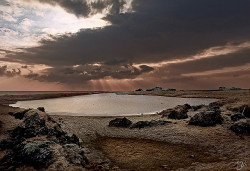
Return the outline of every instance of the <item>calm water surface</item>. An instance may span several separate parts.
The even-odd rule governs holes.
[[[107,93],[103,94],[96,94],[79,96],[60,98],[40,100],[23,101],[19,101],[15,104],[9,105],[15,107],[30,108],[45,107],[48,114],[79,116],[119,116],[132,115],[151,114],[162,111],[162,110],[175,107],[175,106],[187,103],[191,105],[198,105],[203,104],[207,105],[212,102],[216,101],[216,99],[196,98],[189,98],[167,97],[159,96],[137,95],[118,95],[114,93]]]

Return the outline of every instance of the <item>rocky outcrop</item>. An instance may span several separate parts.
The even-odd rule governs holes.
[[[221,115],[220,114],[220,110],[210,110],[202,112],[201,112],[197,114],[196,114],[192,117],[191,118],[189,122],[189,125],[203,126],[204,127],[211,126],[215,126],[217,124],[222,124],[223,119]]]
[[[250,124],[245,122],[239,122],[234,124],[230,127],[230,131],[231,129],[236,135],[245,134],[250,134]]]
[[[117,118],[115,119],[110,121],[109,124],[110,127],[117,127],[128,128],[132,123],[132,121],[131,121],[124,117],[125,118]]]
[[[30,111],[23,112],[24,116],[17,119],[23,118],[23,122],[14,129],[9,131],[10,137],[9,139],[5,139],[0,142],[0,150],[8,149],[9,153],[6,154],[0,162],[0,169],[7,170],[14,170],[17,168],[24,166],[32,166],[36,169],[45,168],[49,167],[52,163],[58,159],[52,159],[54,153],[58,153],[54,148],[55,145],[59,146],[62,149],[64,149],[65,158],[67,158],[70,165],[75,166],[75,165],[80,166],[83,168],[87,162],[87,159],[84,154],[80,146],[79,139],[74,133],[72,136],[68,136],[68,134],[61,129],[61,126],[45,113],[37,110],[28,110]],[[15,116],[15,114],[12,115]]]
[[[45,108],[43,107],[38,107],[37,109],[40,111],[45,112]]]
[[[16,118],[14,119],[20,119],[20,120],[24,118],[26,114],[30,109],[26,109],[28,110],[24,110],[19,112],[13,113],[14,112],[10,112],[8,113]]]
[[[239,113],[238,113],[231,115],[231,120],[233,121],[237,121],[241,119],[246,119],[246,118],[243,114]]]
[[[186,105],[179,105],[172,109],[168,109],[163,111],[159,113],[160,115],[161,113],[162,117],[168,117],[170,119],[176,119],[181,120],[179,119],[184,119],[188,118],[187,111],[188,113],[188,110],[192,108],[189,104],[184,104]]]
[[[170,123],[173,123],[169,121],[159,120],[152,120],[150,121],[140,121],[134,124],[130,127],[132,129],[137,128],[142,129],[140,128],[151,127],[163,125]]]

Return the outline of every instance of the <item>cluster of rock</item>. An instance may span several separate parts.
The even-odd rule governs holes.
[[[234,123],[230,128],[236,135],[249,134],[250,134],[250,124],[244,120],[250,117],[250,107],[247,105],[242,105],[242,106],[231,109],[233,112],[237,112],[231,115],[231,119]]]
[[[221,114],[221,112],[220,107],[226,104],[226,102],[222,100],[223,101],[219,101],[211,103],[207,106],[203,105],[193,106],[188,105],[190,104],[179,105],[172,109],[163,110],[163,111],[157,114],[162,115],[163,118],[166,117],[169,119],[173,119],[178,120],[185,119],[189,118],[188,113],[189,110],[196,111],[200,109],[202,109],[201,111],[197,113],[189,119],[188,124],[190,125],[199,126],[203,127],[214,126],[218,124],[222,124],[224,120]],[[234,109],[232,110],[237,111],[239,112],[238,113],[230,114],[231,118],[231,119],[234,123],[230,126],[230,129],[238,135],[241,134],[249,134],[250,132],[250,126],[248,122],[241,120],[244,119],[249,118],[249,116],[250,108],[246,105],[244,105]],[[114,127],[132,128],[131,129],[137,128],[141,129],[141,128],[157,126],[162,125],[164,125],[168,123],[172,123],[173,122],[163,120],[141,121],[138,122],[133,124],[132,121],[131,121],[126,118],[117,118],[115,119],[110,121],[109,126]],[[240,110],[241,113],[239,113]]]
[[[179,119],[184,119],[188,118],[187,111],[188,113],[188,110],[192,108],[189,104],[185,104],[183,105],[179,105],[172,109],[163,110],[163,111],[158,114],[162,115],[162,117],[168,117],[170,119],[176,119],[181,120]]]
[[[189,125],[193,125],[205,127],[210,126],[215,126],[217,124],[222,124],[223,120],[222,116],[221,115],[221,111],[218,109],[209,109],[211,110],[204,111],[196,114],[192,117],[190,118]]]
[[[39,108],[39,110],[25,110],[20,112],[14,113],[9,113],[16,118],[23,120],[22,124],[21,124],[14,129],[9,131],[10,138],[2,140],[0,143],[0,150],[7,150],[8,152],[2,159],[0,162],[0,169],[7,170],[14,170],[17,168],[25,166],[32,166],[36,169],[47,168],[57,161],[57,158],[64,158],[64,159],[68,166],[78,166],[82,169],[88,162],[81,147],[80,146],[79,139],[76,135],[68,136],[67,133],[62,130],[60,125],[44,112],[44,108]]]
[[[130,120],[124,117],[125,118],[117,118],[113,120],[110,121],[109,124],[110,127],[115,127],[128,128],[132,129],[137,128],[142,129],[140,128],[151,127],[162,125],[164,125],[168,123],[172,123],[172,122],[161,120],[142,121],[137,122],[133,124]]]

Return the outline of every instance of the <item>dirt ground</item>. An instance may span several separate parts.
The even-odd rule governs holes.
[[[245,104],[250,105],[250,90],[238,90],[236,91],[188,91],[166,92],[117,92],[120,94],[136,94],[159,95],[181,97],[198,97],[217,98],[225,104],[222,108],[222,114],[224,121],[222,125],[217,125],[213,127],[202,127],[187,125],[190,117],[199,112],[189,111],[188,114],[189,118],[181,120],[175,120],[163,118],[159,115],[154,115],[134,116],[126,117],[134,123],[138,121],[162,120],[171,121],[172,123],[161,126],[139,129],[119,128],[109,127],[108,124],[112,117],[83,117],[61,116],[52,116],[57,122],[61,124],[62,128],[67,132],[76,134],[82,140],[82,144],[85,148],[85,154],[91,162],[102,163],[108,163],[108,170],[250,170],[250,144],[250,135],[238,136],[228,129],[233,124],[228,114],[232,113],[231,109]],[[0,106],[0,120],[3,124],[0,137],[6,136],[6,130],[12,128],[19,121],[15,121],[6,113],[19,109],[4,106]],[[15,99],[14,95],[11,100]],[[33,98],[36,98],[33,94]]]

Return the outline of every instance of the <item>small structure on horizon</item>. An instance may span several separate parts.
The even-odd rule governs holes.
[[[175,89],[170,88],[170,89],[165,90],[167,91],[176,91],[176,89]]]
[[[136,90],[134,91],[142,91],[144,90],[140,88]]]
[[[230,88],[223,87],[219,87],[219,90],[223,91],[224,90],[241,90],[243,88],[238,88],[234,87]]]
[[[162,91],[162,87],[156,87],[154,88],[145,90],[148,91]]]
[[[219,87],[219,90],[226,90],[226,87]]]
[[[241,90],[241,88],[232,87],[232,88],[229,89],[231,90]]]

